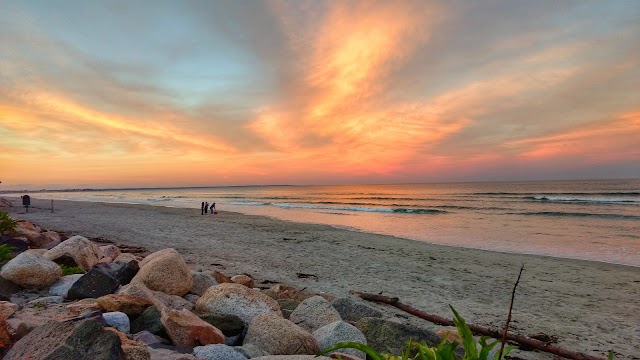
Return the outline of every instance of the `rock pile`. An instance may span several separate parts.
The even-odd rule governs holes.
[[[27,222],[20,222],[14,233],[0,239],[0,244],[14,246],[14,257],[2,265],[0,272],[0,352],[4,359],[116,359],[139,360],[162,359],[177,360],[200,359],[215,360],[219,359],[238,360],[247,359],[278,360],[312,359],[321,350],[343,341],[376,344],[390,350],[403,347],[405,339],[426,340],[432,345],[441,341],[435,335],[391,321],[382,319],[382,313],[353,298],[336,299],[300,291],[280,283],[263,290],[254,288],[255,280],[246,274],[227,277],[219,273],[190,270],[183,258],[175,249],[164,249],[142,257],[127,253],[114,245],[101,246],[79,235],[66,239],[51,231],[45,231]],[[347,348],[342,353],[330,354],[331,358],[366,359],[363,352]],[[79,267],[84,273],[63,276],[60,264]]]

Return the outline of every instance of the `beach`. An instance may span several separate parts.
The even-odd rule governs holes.
[[[214,215],[201,215],[198,203],[192,209],[90,202],[55,201],[52,213],[50,200],[40,200],[35,196],[28,214],[19,206],[8,209],[14,218],[28,220],[47,229],[90,238],[104,238],[121,245],[145,247],[150,252],[169,247],[177,249],[193,269],[216,270],[228,275],[247,273],[256,279],[288,283],[300,289],[343,297],[351,290],[399,297],[402,302],[433,314],[452,318],[449,303],[471,323],[502,327],[507,316],[512,289],[522,264],[524,271],[516,292],[511,329],[520,334],[545,334],[558,337],[558,345],[571,350],[604,357],[607,350],[614,349],[617,358],[640,359],[640,268],[597,262],[505,253],[437,245],[394,237],[339,229],[331,226],[291,222],[224,211]],[[518,356],[529,358],[550,358],[539,353],[518,352]],[[411,321],[433,328],[438,327],[407,315]],[[19,199],[13,198],[14,204],[20,204]]]

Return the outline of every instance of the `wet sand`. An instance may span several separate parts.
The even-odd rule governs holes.
[[[200,209],[165,208],[152,206],[61,201],[55,201],[55,211],[51,213],[49,200],[38,200],[36,195],[29,213],[25,214],[23,208],[8,209],[13,217],[28,220],[48,229],[91,237],[102,237],[124,245],[141,246],[153,251],[169,247],[177,249],[194,269],[217,270],[229,275],[247,273],[258,279],[282,282],[312,291],[328,293],[338,297],[345,296],[352,290],[396,296],[403,302],[430,313],[451,317],[448,305],[453,305],[469,322],[502,327],[507,315],[511,293],[521,265],[526,266],[517,290],[511,329],[522,334],[542,333],[558,337],[558,344],[568,349],[604,357],[608,349],[614,349],[617,358],[640,359],[640,268],[594,262],[525,255],[519,255],[442,246],[387,236],[338,229],[325,225],[294,223],[264,217],[221,211],[216,215],[201,216]],[[517,356],[528,358],[552,358],[544,354],[518,351]],[[410,321],[431,327],[435,326],[411,317]],[[298,273],[312,276],[299,278]]]

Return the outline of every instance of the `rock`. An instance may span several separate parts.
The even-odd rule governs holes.
[[[297,300],[291,299],[278,299],[277,301],[281,309],[284,318],[289,319],[291,314],[300,304],[302,302]]]
[[[273,313],[281,317],[282,313],[277,302],[259,291],[255,289],[251,289],[239,284],[231,283],[224,283],[209,288],[196,303],[196,310],[201,313],[208,313],[214,315],[221,316],[234,315],[240,317],[247,325],[257,314],[268,313]]]
[[[117,246],[110,244],[109,245],[99,246],[99,248],[101,252],[103,258],[105,257],[109,257],[112,259],[116,259],[121,253],[120,249]]]
[[[290,314],[289,319],[290,320],[304,329],[310,332],[312,332],[321,327],[332,323],[338,321],[342,320],[339,314],[327,300],[320,296],[314,296],[305,300]]]
[[[150,289],[163,292],[171,295],[184,296],[192,287],[192,278],[191,273],[184,260],[174,249],[164,249],[167,250],[174,250],[155,255],[161,252],[149,255],[152,259],[141,264],[140,270],[133,279],[131,283],[142,283]]]
[[[36,328],[17,342],[5,356],[5,360],[29,359],[33,360],[46,359],[60,359],[125,360],[125,355],[121,347],[121,343],[117,335],[104,329],[99,321],[92,319],[86,319],[78,321],[58,322],[51,322]]]
[[[204,294],[209,287],[214,286],[218,284],[216,280],[212,276],[207,273],[202,272],[192,271],[191,274],[192,274],[193,284],[190,290],[191,293],[201,296]]]
[[[145,311],[148,307],[154,304],[150,301],[141,297],[131,295],[119,294],[109,294],[96,299],[97,304],[105,311],[112,312],[119,311],[131,316],[139,315]]]
[[[183,298],[191,303],[195,306],[195,302],[196,303],[198,299],[199,301],[200,296],[193,294],[186,294]]]
[[[14,314],[14,313],[20,309],[19,305],[6,301],[0,301],[0,318],[7,318]]]
[[[252,344],[243,344],[242,346],[238,346],[234,347],[234,349],[246,357],[250,359],[269,355],[271,354],[269,354],[260,349],[256,346]]]
[[[67,297],[69,289],[72,287],[75,282],[83,276],[83,274],[74,274],[70,275],[63,276],[57,281],[49,287],[49,293],[50,295]]]
[[[27,221],[18,221],[13,231],[9,231],[8,235],[14,237],[23,237],[30,243],[37,243],[40,236],[41,228]]]
[[[130,282],[135,276],[139,270],[138,266],[137,261],[132,261],[125,263],[126,262],[103,263],[96,264],[96,268],[101,270],[104,273],[116,279],[121,285],[125,285],[130,283]]]
[[[434,332],[421,328],[409,325],[401,324],[388,320],[377,318],[370,318],[366,317],[357,322],[356,327],[365,335],[368,345],[381,353],[386,353],[399,354],[406,346],[407,341],[412,340],[419,342],[424,342],[430,346],[436,346],[442,341]]]
[[[67,295],[67,299],[72,300],[88,298],[96,298],[113,293],[118,288],[119,284],[118,280],[104,273],[98,268],[93,268],[74,283],[68,291]]]
[[[367,345],[366,339],[363,333],[354,326],[344,321],[336,321],[336,322],[326,325],[313,332],[313,336],[315,337],[319,344],[320,349],[323,350],[342,342],[355,342]],[[350,355],[356,356],[364,359],[366,355],[364,352],[354,349],[341,349],[337,351]]]
[[[362,317],[374,317],[379,318],[383,317],[383,313],[376,309],[359,300],[355,300],[348,297],[337,299],[332,303],[333,307],[337,310],[341,317],[345,321],[351,321],[355,322],[359,321]]]
[[[196,315],[208,323],[221,330],[225,336],[236,336],[242,334],[245,327],[245,323],[242,319],[235,315],[216,315],[208,313],[196,313]]]
[[[57,264],[59,265],[63,265],[67,267],[80,267],[76,261],[72,256],[67,254],[64,254],[52,260],[53,261]],[[44,257],[45,252],[42,256]]]
[[[113,259],[109,257],[103,257],[98,261],[97,265],[102,264],[107,264],[113,262]]]
[[[23,289],[18,285],[14,284],[14,283],[7,280],[2,277],[0,277],[0,301],[9,301],[13,295],[21,291]]]
[[[140,266],[135,255],[130,253],[121,253],[118,257],[114,258],[113,262],[127,262],[134,261],[138,264],[139,268]]]
[[[42,257],[48,250],[49,249],[29,249],[24,252],[27,252],[32,253]]]
[[[195,357],[189,354],[184,354],[173,351],[168,349],[158,348],[159,349],[150,348],[149,351],[152,360],[197,360]]]
[[[179,347],[185,347],[192,348],[198,345],[219,344],[224,343],[224,334],[218,329],[204,321],[188,310],[175,310],[168,308],[163,308],[161,311],[161,320],[169,336],[174,344]]]
[[[136,340],[132,340],[128,338],[126,334],[112,327],[106,328],[105,329],[114,333],[119,337],[121,343],[121,347],[125,355],[126,360],[150,360],[150,355],[148,347],[142,342]]]
[[[194,304],[185,299],[175,295],[169,295],[159,291],[155,291],[148,289],[143,283],[130,283],[119,290],[117,294],[127,294],[142,297],[152,302],[157,308],[167,307],[178,310],[183,309],[191,310],[194,308]]]
[[[361,357],[343,353],[339,352],[333,352],[330,354],[330,358],[332,359],[347,360],[362,360],[366,358],[362,357],[361,359]]]
[[[319,346],[317,341],[311,334],[292,322],[272,313],[263,313],[255,316],[249,325],[243,344],[251,344],[270,354],[277,355],[291,355],[316,354],[319,350]]]
[[[140,268],[141,268],[153,259],[167,255],[173,255],[175,254],[180,255],[177,250],[176,250],[172,248],[167,248],[155,252],[148,255],[142,260],[139,263]]]
[[[116,311],[114,312],[107,312],[102,314],[103,317],[107,325],[115,328],[120,331],[124,333],[130,333],[130,322],[128,317],[125,313]]]
[[[320,356],[316,357],[315,355],[269,355],[267,356],[262,356],[253,358],[251,359],[260,360],[331,360],[331,358],[330,357]]]
[[[165,328],[161,321],[161,314],[157,307],[151,306],[138,316],[131,324],[131,333],[137,333],[147,331],[152,334],[160,336],[164,338],[168,338]]]
[[[53,260],[62,256],[67,255],[71,256],[75,261],[76,264],[85,271],[89,271],[95,264],[97,264],[101,256],[100,248],[96,244],[81,236],[76,235],[62,242],[45,253],[44,257],[50,260]]]
[[[13,330],[7,322],[6,318],[0,316],[0,356],[4,354],[4,350],[11,347],[15,339],[12,333],[12,329]]]
[[[60,236],[57,232],[53,231],[48,231],[41,233],[38,239],[38,243],[34,244],[35,245],[40,248],[43,248],[50,249],[60,244],[61,240]]]
[[[27,305],[32,307],[45,306],[53,304],[60,304],[64,302],[64,298],[61,296],[47,296],[49,297],[44,297],[35,299],[28,302]]]
[[[12,259],[1,268],[0,275],[4,278],[22,287],[35,288],[41,288],[49,286],[56,282],[62,275],[62,271],[58,265],[51,261],[32,253],[23,252]]]
[[[254,286],[254,280],[250,277],[246,275],[242,274],[240,275],[236,275],[230,278],[235,283],[243,285],[249,288],[253,288]]]
[[[264,291],[265,294],[271,297],[276,300],[286,299],[295,300],[300,303],[310,297],[315,296],[315,294],[310,293],[306,292],[302,292],[293,287],[282,284],[275,284],[269,289]]]
[[[206,360],[248,360],[244,355],[237,351],[232,347],[222,344],[213,344],[211,345],[201,346],[195,347],[192,354],[199,359]]]
[[[169,341],[162,337],[155,335],[148,331],[141,331],[134,334],[133,337],[134,340],[139,341],[149,346],[156,344],[169,344]],[[160,322],[159,316],[158,314],[158,322]],[[159,310],[158,313],[159,314]]]

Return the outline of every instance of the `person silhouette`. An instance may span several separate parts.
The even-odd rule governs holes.
[[[209,205],[208,206],[208,202],[205,202],[204,207],[204,214],[207,214]]]
[[[210,207],[211,213],[213,216],[215,213],[215,202],[213,202]]]
[[[202,202],[201,205],[201,215],[204,215],[204,212],[205,202]]]

